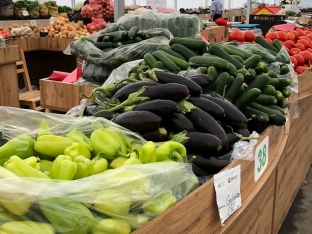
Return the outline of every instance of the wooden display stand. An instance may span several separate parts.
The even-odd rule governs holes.
[[[3,106],[20,107],[18,89],[18,81],[16,69],[16,62],[21,60],[19,46],[8,46],[10,47],[0,48],[0,105]]]

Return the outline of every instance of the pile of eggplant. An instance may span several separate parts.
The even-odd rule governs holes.
[[[203,74],[186,78],[175,74],[158,71],[154,71],[154,75],[158,82],[150,81],[139,81],[131,84],[126,79],[118,83],[94,89],[88,97],[93,97],[94,101],[87,106],[83,111],[82,115],[87,116],[92,116],[103,117],[115,123],[141,135],[145,140],[159,142],[170,139],[184,144],[188,153],[188,160],[195,156],[193,164],[196,169],[197,174],[209,175],[216,173],[229,164],[229,156],[235,143],[240,140],[249,140],[250,132],[256,130],[259,134],[266,129],[267,123],[255,118],[251,118],[249,123],[243,113],[230,102],[218,95],[213,93],[208,93],[204,90],[213,82],[210,76]]]

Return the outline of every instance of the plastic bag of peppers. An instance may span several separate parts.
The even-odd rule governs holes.
[[[83,117],[79,118],[63,115],[51,114],[5,107],[0,107],[1,114],[0,119],[1,142],[0,157],[0,233],[43,234],[57,233],[94,234],[106,233],[123,234],[130,233],[146,223],[151,219],[164,211],[198,187],[198,180],[192,171],[191,164],[184,163],[186,154],[184,146],[174,142],[165,142],[158,147],[152,142],[147,142],[139,136],[104,119]]]

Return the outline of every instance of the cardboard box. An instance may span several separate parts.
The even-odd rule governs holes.
[[[229,29],[224,26],[212,26],[202,31],[202,36],[209,42],[219,42],[226,41],[228,40],[229,30]]]
[[[81,100],[84,98],[79,96],[82,93],[89,95],[90,93],[95,87],[91,86],[86,86],[78,84],[67,83],[56,81],[48,80],[50,79],[46,78],[40,80],[40,90],[41,106],[46,109],[55,110],[59,111],[66,112],[72,108],[79,105]]]

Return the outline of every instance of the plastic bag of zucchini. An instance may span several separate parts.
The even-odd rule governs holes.
[[[88,62],[87,61],[83,67],[82,77],[84,80],[96,83],[99,85],[102,85],[107,79],[110,75],[113,70],[112,68],[106,66],[102,66],[96,65],[92,63]]]
[[[104,52],[105,49],[96,47],[96,44],[84,39],[80,39],[71,43],[70,46],[71,50],[71,54],[84,60],[91,63],[98,65],[106,66],[114,69],[118,67],[124,63],[132,61],[143,58],[144,54],[153,52],[160,46],[165,46],[169,45],[169,40],[163,36],[153,38],[149,39],[132,44],[127,45],[123,45],[117,48]]]
[[[117,23],[119,26],[120,30],[130,30],[132,26],[137,26],[141,30],[146,30],[152,28],[167,28],[172,33],[174,37],[200,37],[203,27],[203,23],[201,19],[197,15],[193,15],[181,14],[177,12],[170,14],[164,14],[151,11],[141,15],[126,14],[118,19]]]
[[[36,161],[36,157],[25,158],[26,153],[32,156],[45,155],[38,152],[41,147],[49,154],[56,150],[51,148],[53,144],[62,147],[66,142],[57,142],[56,136],[60,139],[65,135],[71,134],[71,138],[87,142],[88,136],[91,132],[91,141],[93,132],[105,128],[117,131],[135,146],[145,143],[143,139],[131,132],[101,118],[75,118],[70,116],[44,113],[7,107],[0,107],[1,114],[0,118],[2,137],[9,141],[0,148],[0,158],[9,151],[10,155],[14,152],[20,156],[10,157],[4,166],[0,166],[0,233],[39,234],[52,234],[56,233],[77,234],[95,234],[104,233],[125,234],[130,233],[172,206],[179,200],[198,187],[198,178],[193,174],[190,163],[163,162],[146,164],[130,164],[82,178],[67,179],[78,168],[88,169],[87,160],[78,162],[74,161],[62,155],[56,158],[51,165],[45,160]],[[99,169],[103,166],[101,157],[95,160]],[[35,147],[36,151],[29,149],[34,142],[42,145]],[[84,133],[86,138],[79,135],[77,131]],[[56,174],[63,177],[54,178]],[[54,141],[46,140],[54,137]],[[113,147],[112,143],[106,147]],[[48,174],[43,171],[50,170]],[[112,162],[109,168],[113,168]],[[71,133],[75,129],[75,134]],[[111,140],[106,138],[101,140]]]

